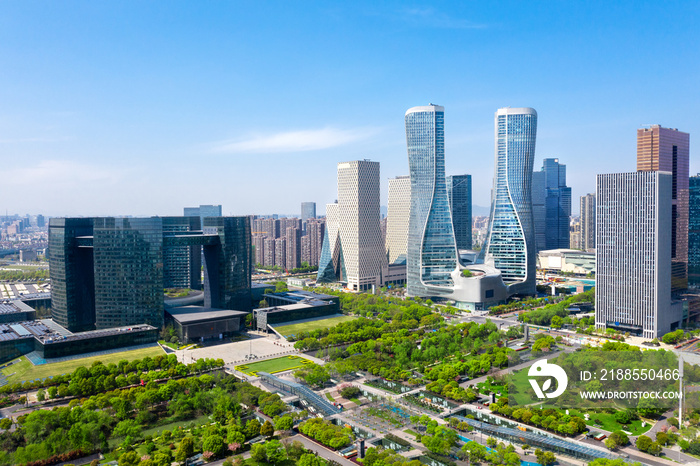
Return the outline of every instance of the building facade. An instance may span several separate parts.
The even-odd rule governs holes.
[[[411,184],[411,206],[407,252],[407,291],[410,296],[436,296],[450,294],[454,288],[453,272],[459,267],[445,178],[444,151],[444,107],[432,105],[413,107],[406,112],[405,119],[408,159]]]
[[[299,268],[301,265],[301,246],[302,230],[292,226],[291,226],[286,229],[286,265],[287,269]]]
[[[202,286],[201,275],[201,246],[185,246],[164,246],[163,253],[163,276],[165,288],[186,288],[198,290]],[[163,233],[179,233],[198,232],[202,230],[200,217],[195,216],[191,217],[162,217]]]
[[[410,176],[400,176],[395,178],[389,179],[388,190],[388,201],[386,239],[386,251],[389,264],[400,263],[406,263],[410,211],[411,201],[411,183]]]
[[[569,230],[571,214],[571,188],[566,186],[566,166],[559,163],[558,159],[543,159],[543,165],[541,171],[533,173],[532,188],[532,205],[535,239],[538,251],[564,248],[569,248]]]
[[[579,248],[587,251],[596,248],[596,199],[595,194],[590,194],[590,193],[580,197],[580,233],[581,231]]]
[[[680,292],[686,289],[688,285],[687,271],[688,263],[688,227],[689,185],[689,134],[673,129],[665,128],[658,125],[653,125],[648,128],[637,129],[637,171],[664,171],[672,173],[673,179],[671,206],[672,240],[671,246],[672,262],[672,292]]]
[[[670,204],[672,195],[672,176],[671,172],[639,171],[641,172],[598,175],[596,198],[596,277],[595,316],[597,328],[612,328],[648,338],[659,337],[678,327],[683,312],[677,304],[672,303],[671,288],[671,249],[672,229]]]
[[[689,219],[688,242],[688,260],[689,286],[696,288],[700,287],[700,174],[689,178]]]
[[[495,136],[496,142],[494,183],[489,228],[482,252],[484,263],[492,266],[501,271],[503,280],[508,287],[510,294],[519,294],[530,295],[535,293],[536,249],[533,224],[531,187],[537,128],[537,112],[531,108],[502,108],[497,111],[495,117]]]
[[[385,250],[380,229],[380,170],[379,163],[366,160],[338,163],[338,204],[328,204],[326,212],[326,234],[323,245],[317,281],[338,281],[346,283],[349,289],[359,291],[383,284],[387,269]]]
[[[451,175],[446,177],[446,184],[448,199],[450,206],[451,213],[456,245],[458,250],[472,250],[472,188],[471,175]]]

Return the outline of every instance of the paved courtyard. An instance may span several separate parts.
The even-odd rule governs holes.
[[[176,351],[177,356],[180,361],[188,364],[198,359],[207,358],[217,359],[221,357],[227,365],[243,363],[247,361],[247,356],[252,353],[256,357],[253,361],[266,358],[285,356],[291,354],[296,354],[296,351],[291,343],[285,341],[263,336],[255,335],[250,335],[252,339],[236,342],[219,344],[191,350],[180,350]]]

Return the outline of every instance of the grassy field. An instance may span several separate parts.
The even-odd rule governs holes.
[[[329,328],[343,322],[349,321],[357,318],[353,316],[337,316],[339,317],[334,317],[295,324],[280,326],[274,326],[275,330],[285,337],[289,336],[296,335],[302,332],[309,332],[315,330]]]
[[[600,429],[613,432],[619,430],[630,432],[636,436],[640,435],[650,430],[654,423],[647,422],[645,427],[642,427],[642,421],[638,419],[633,421],[629,424],[625,425],[618,423],[614,418],[614,414],[602,413],[598,413],[591,411],[585,411],[569,410],[569,413],[584,418],[584,413],[589,413],[590,420],[585,422],[590,428],[591,430]],[[596,424],[594,420],[601,420],[600,424]],[[556,407],[554,406],[546,406],[549,407]]]
[[[98,356],[76,359],[60,362],[35,366],[25,357],[19,357],[20,362],[2,369],[2,372],[7,378],[8,383],[13,383],[44,378],[73,372],[77,367],[82,366],[89,367],[95,361],[101,361],[106,365],[110,363],[116,363],[124,359],[128,360],[141,359],[147,356],[152,357],[165,354],[159,346],[150,347],[134,350],[119,352]]]
[[[236,366],[235,369],[248,375],[256,376],[258,371],[266,372],[271,374],[275,373],[299,368],[312,363],[310,360],[297,356],[287,356],[263,361]]]

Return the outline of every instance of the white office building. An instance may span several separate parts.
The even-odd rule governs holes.
[[[358,291],[370,289],[373,285],[382,286],[387,270],[387,263],[380,225],[380,163],[367,160],[338,163],[338,203],[327,205],[327,224],[319,267],[317,282],[332,282],[339,281],[346,284],[347,288]]]
[[[410,176],[400,176],[389,180],[388,191],[387,227],[386,240],[386,251],[389,264],[398,263],[405,263],[406,259],[409,224],[411,200],[411,185]]]
[[[678,327],[682,313],[682,303],[671,301],[671,213],[672,173],[651,171],[597,175],[596,212],[596,328],[610,328],[649,338],[659,337]]]

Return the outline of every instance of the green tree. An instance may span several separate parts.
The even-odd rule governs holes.
[[[245,433],[247,438],[252,438],[260,434],[261,425],[257,419],[250,419],[246,424]]]
[[[262,425],[260,430],[260,434],[265,436],[268,437],[272,437],[274,434],[274,428],[272,424],[271,424],[269,420],[266,420],[263,425]]]
[[[637,439],[636,443],[636,447],[641,451],[644,452],[648,452],[648,451],[651,446],[652,442],[651,438],[645,435],[640,435]]]
[[[126,452],[119,456],[118,461],[118,466],[138,466],[140,459],[139,455],[135,451],[131,450],[133,451]]]
[[[563,320],[560,316],[556,315],[552,317],[551,322],[551,327],[554,328],[561,328],[563,324]]]
[[[313,454],[305,453],[300,458],[297,463],[298,466],[325,466],[326,462],[317,456]]]
[[[556,462],[556,458],[554,454],[550,452],[546,451],[542,451],[541,449],[536,449],[535,454],[538,463],[543,466],[548,466],[553,464]]]
[[[189,436],[182,439],[175,454],[175,461],[182,463],[184,463],[186,459],[192,456],[194,452],[194,443],[192,437]]]
[[[285,449],[283,445],[277,440],[271,440],[265,444],[265,449],[268,462],[274,465],[284,461],[287,459],[287,454]]]
[[[257,443],[252,445],[251,450],[251,457],[254,461],[261,462],[267,462],[267,455],[265,446],[261,444]]]
[[[226,445],[223,439],[220,435],[208,435],[204,440],[202,446],[203,450],[212,452],[216,457],[223,455],[226,450]]]
[[[278,419],[275,424],[275,428],[280,431],[284,431],[291,430],[293,427],[293,419],[292,417],[287,415],[288,416],[283,416]]]

